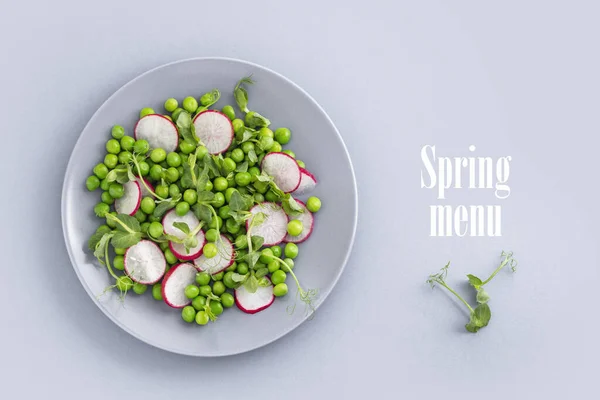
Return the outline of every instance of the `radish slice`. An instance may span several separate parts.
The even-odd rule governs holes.
[[[234,136],[233,126],[229,118],[219,111],[212,110],[208,110],[200,113],[195,117],[193,121],[198,138],[205,144],[210,154],[219,154],[225,152],[231,144]]]
[[[272,152],[274,153],[269,153],[262,159],[261,167],[264,172],[273,177],[275,183],[283,192],[288,193],[292,192],[298,188],[301,180],[301,172],[296,160],[287,154],[279,152]]]
[[[167,152],[173,152],[177,150],[179,139],[179,135],[176,127],[174,123],[162,115],[156,114],[151,114],[145,116],[138,121],[134,129],[134,136],[136,140],[141,139],[147,140],[150,146],[150,149],[161,148]]]
[[[200,271],[207,272],[211,274],[216,274],[224,270],[233,264],[234,260],[233,256],[234,252],[233,246],[227,237],[221,234],[222,241],[217,240],[215,243],[218,251],[216,256],[211,258],[207,258],[203,255],[202,255],[194,260],[195,265]]]
[[[193,265],[189,263],[182,263],[171,268],[167,274],[166,274],[162,283],[162,295],[165,302],[170,306],[174,308],[182,308],[190,304],[192,300],[186,297],[185,292],[185,288],[189,285],[195,283],[195,279],[197,271]]]
[[[199,257],[202,253],[203,247],[206,241],[204,232],[201,229],[196,236],[198,243],[197,247],[190,248],[188,252],[183,244],[179,243],[169,242],[169,247],[172,252],[178,259],[183,260],[190,261],[195,259]]]
[[[166,261],[163,253],[159,246],[149,240],[143,240],[132,246],[126,250],[124,257],[124,267],[127,274],[133,281],[147,285],[157,283],[163,276],[166,269]]]
[[[255,214],[259,213],[264,213],[266,217],[263,223],[252,227],[251,234],[263,237],[264,241],[264,246],[272,246],[281,243],[287,235],[287,225],[289,221],[287,214],[285,212],[278,204],[270,202],[263,202],[263,203],[256,205],[250,209],[250,213]],[[250,224],[253,218],[251,218],[246,221],[246,229],[250,229]]]
[[[243,284],[234,291],[235,302],[238,308],[245,313],[254,314],[259,312],[269,307],[273,302],[275,298],[273,291],[273,284],[267,287],[259,286],[255,293],[248,292]]]
[[[308,239],[311,234],[313,230],[314,224],[314,218],[312,213],[308,210],[303,202],[296,200],[302,207],[304,211],[303,213],[297,216],[294,216],[290,219],[301,220],[303,227],[301,234],[297,236],[287,235],[284,241],[292,243],[299,243],[303,242]]]
[[[298,188],[294,190],[293,194],[298,195],[304,194],[310,192],[316,187],[317,181],[313,174],[312,174],[304,168],[300,168],[301,174],[301,179]]]
[[[142,178],[137,177],[135,181],[139,184],[141,191],[141,196],[144,197],[152,197],[152,194],[147,190],[149,189],[146,188],[147,185],[150,190],[154,191],[154,187],[147,178]],[[146,186],[142,183],[142,179],[145,182]]]
[[[140,206],[142,196],[141,193],[140,184],[135,181],[129,181],[123,185],[124,191],[124,195],[120,198],[115,200],[115,209],[117,213],[122,214],[127,214],[133,216],[138,210]]]
[[[187,235],[182,231],[173,225],[176,222],[181,222],[186,223],[191,231],[197,228],[200,222],[195,215],[191,212],[186,213],[184,216],[178,216],[173,208],[172,210],[168,211],[165,215],[162,222],[165,234],[173,235],[180,239],[184,239]]]

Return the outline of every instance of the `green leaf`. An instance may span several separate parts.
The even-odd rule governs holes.
[[[235,171],[238,172],[247,172],[248,170],[248,163],[246,160],[238,165],[237,166]]]
[[[257,112],[254,112],[249,115],[251,116],[246,115],[246,125],[247,125],[252,128],[267,127],[272,123],[268,120],[268,119]]]
[[[258,261],[259,257],[260,257],[260,253],[256,251],[254,251],[252,252],[247,254],[244,258],[249,265],[250,268],[254,268],[254,267]]]
[[[189,164],[187,163],[183,163],[182,165],[183,169],[183,173],[181,179],[181,186],[184,188],[192,188],[194,187],[194,183],[193,179],[192,170]]]
[[[254,293],[257,291],[258,287],[258,281],[256,277],[252,276],[250,276],[243,284],[246,289],[249,293]]]
[[[221,174],[220,170],[217,165],[214,158],[211,155],[207,154],[204,158],[203,160],[205,164],[205,167],[208,167],[208,171],[212,173],[215,177],[221,176]]]
[[[258,160],[258,158],[254,149],[252,149],[247,153],[249,161],[254,162],[256,163]]]
[[[111,183],[116,181],[117,179],[118,174],[116,169],[112,169],[107,175],[106,178],[105,178],[107,182]]]
[[[196,135],[195,131],[195,127],[192,121],[191,116],[188,112],[184,111],[179,114],[176,123],[177,127],[180,134],[185,140],[192,143],[197,144],[199,143],[199,139]]]
[[[190,249],[195,248],[198,244],[198,240],[196,236],[194,235],[186,238],[185,238],[184,242],[184,246],[186,250],[186,254],[187,252],[189,255]]]
[[[197,198],[198,196],[197,202],[200,203],[208,202],[214,200],[216,194],[210,191],[198,191],[197,194]]]
[[[267,275],[269,271],[268,268],[264,267],[257,269],[255,274],[256,278],[261,278]]]
[[[174,221],[173,226],[178,229],[184,233],[188,235],[190,234],[190,229],[187,223],[183,222],[175,222]]]
[[[129,182],[129,177],[128,170],[127,166],[123,165],[119,166],[112,171],[117,171],[117,174],[116,181],[121,184],[125,184],[125,183]]]
[[[293,216],[297,216],[300,215],[304,212],[304,208],[290,195],[286,193],[286,196],[282,202],[282,206],[287,215]]]
[[[196,189],[198,192],[205,191],[209,178],[208,174],[209,170],[209,167],[205,164],[197,179]]]
[[[259,212],[254,214],[253,213],[251,220],[251,224],[250,222],[251,227],[254,227],[259,226],[264,222],[266,218],[266,214],[262,213],[263,212]]]
[[[175,207],[175,204],[171,201],[165,201],[167,202],[162,202],[157,205],[152,215],[156,218],[161,218],[166,212]]]
[[[136,244],[141,240],[142,236],[141,232],[131,233],[123,231],[119,231],[114,234],[111,241],[112,245],[116,248],[128,248]]]
[[[264,243],[264,238],[260,236],[256,235],[254,235],[251,237],[251,241],[253,248],[253,249],[257,250],[261,248]]]
[[[477,292],[476,300],[479,304],[483,304],[488,302],[490,298],[489,294],[482,288],[480,288]]]
[[[200,221],[204,221],[206,224],[210,224],[212,220],[212,215],[211,208],[208,206],[204,204],[196,204],[193,208],[194,213],[196,216]]]
[[[98,242],[96,245],[94,252],[94,256],[98,259],[101,264],[105,263],[104,259],[106,247],[107,247],[111,239],[114,234],[113,232],[106,232]]]
[[[102,238],[105,234],[105,232],[96,232],[89,238],[88,242],[88,246],[89,250],[93,251],[97,248],[96,247]]]
[[[127,227],[135,232],[140,232],[141,230],[139,222],[135,217],[125,214],[117,214],[116,217],[117,219],[127,226]],[[119,231],[127,232],[127,231],[121,224],[117,223],[115,228]]]
[[[243,86],[244,84],[247,85],[253,84],[255,82],[251,79],[251,75],[241,79],[236,85],[234,89],[234,97],[237,104],[240,110],[245,113],[248,113],[249,111],[247,107],[248,103],[248,94],[246,90]]]
[[[234,282],[239,283],[244,282],[249,276],[249,274],[242,275],[234,272],[231,277]]]
[[[468,274],[467,276],[470,284],[476,289],[480,289],[478,288],[481,287],[482,283],[483,283],[481,279],[471,274]]]
[[[272,182],[273,180],[273,178],[264,172],[261,172],[261,174],[256,176],[257,180],[261,182]]]
[[[202,95],[201,98],[201,103],[205,109],[217,103],[221,96],[221,94],[219,90],[218,89],[214,89],[209,92]]]
[[[271,280],[270,282],[266,277],[261,277],[263,278],[258,279],[258,285],[262,287],[267,287],[272,286]],[[258,272],[257,273],[258,275]]]
[[[229,215],[239,224],[243,223],[251,217],[251,213],[244,211],[237,211],[229,210]]]
[[[239,191],[235,190],[232,194],[229,202],[229,206],[232,211],[239,211],[244,210],[245,206],[245,202],[242,196],[239,192]]]
[[[469,323],[465,325],[466,330],[473,333],[477,332],[480,329],[488,325],[491,318],[491,311],[488,304],[484,303],[477,306],[471,314]]]
[[[126,172],[128,180],[129,181],[135,181],[136,179],[135,174],[133,173],[131,165],[128,164],[126,168],[127,169]],[[133,159],[133,156],[130,157]]]

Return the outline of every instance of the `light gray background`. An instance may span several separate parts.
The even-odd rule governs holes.
[[[242,1],[216,2],[192,1],[12,2],[0,1],[0,75],[3,152],[2,235],[3,281],[0,293],[0,384],[5,398],[122,398],[141,395],[148,399],[187,398],[217,394],[255,399],[347,398],[377,395],[413,398],[484,396],[488,399],[583,395],[594,387],[598,346],[598,185],[596,181],[600,59],[597,54],[599,5],[592,1],[418,1]],[[199,359],[177,356],[149,347],[117,328],[97,309],[82,288],[67,258],[60,225],[60,189],[69,154],[85,123],[106,98],[127,81],[150,68],[176,59],[210,55],[237,57],[268,66],[300,84],[325,108],[343,135],[357,170],[360,207],[358,235],[353,255],[337,287],[315,317],[288,336],[261,350],[224,359]],[[478,147],[477,155],[512,156],[511,196],[503,202],[503,238],[428,238],[428,204],[438,204],[433,192],[420,188],[420,146],[434,143],[440,155],[464,156],[470,143]],[[432,291],[423,283],[427,275],[452,260],[451,281],[463,292],[467,289],[459,283],[468,271],[485,275],[496,266],[500,250],[513,249],[521,269],[514,275],[505,270],[491,285],[493,318],[490,327],[473,336],[462,331],[466,316],[440,289]],[[498,204],[490,191],[454,191],[446,204]]]

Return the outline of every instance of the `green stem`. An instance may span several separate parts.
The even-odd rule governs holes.
[[[289,264],[284,261],[283,259],[273,256],[273,258],[281,263],[287,267],[287,272],[291,273],[291,274],[297,285],[299,291],[300,291],[301,296],[302,298],[302,294],[306,292],[302,289],[302,288],[300,283],[292,269]]]
[[[510,260],[510,258],[508,255],[502,262],[498,268],[490,275],[490,277],[483,282],[482,282],[481,286],[483,286],[493,279],[500,271],[500,270],[508,264]]]
[[[113,271],[110,265],[110,261],[108,251],[108,242],[107,245],[105,247],[105,262],[108,270],[111,276],[116,280],[118,279],[118,277]]]
[[[156,198],[162,201],[168,200],[157,195],[154,191],[150,189],[145,180],[142,176],[140,167],[135,155],[136,154],[132,154],[132,159],[136,168],[139,177],[141,182],[147,190],[152,195]]]
[[[109,213],[108,213],[104,216],[107,218],[117,223],[123,227],[126,231],[132,234],[138,233],[131,229],[121,221],[121,220]]]
[[[453,294],[461,301],[465,304],[465,306],[469,309],[470,313],[473,313],[474,311],[472,307],[456,292],[451,288],[443,281],[437,281],[438,283],[444,287]]]

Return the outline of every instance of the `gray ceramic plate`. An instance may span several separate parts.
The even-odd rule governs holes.
[[[174,62],[146,72],[125,85],[109,98],[92,117],[75,145],[65,176],[62,198],[62,218],[65,240],[74,269],[89,295],[107,316],[119,326],[137,338],[164,350],[194,356],[222,356],[245,352],[268,344],[290,332],[307,318],[301,301],[291,316],[285,308],[294,303],[296,290],[291,284],[288,296],[276,300],[270,308],[254,315],[245,314],[235,308],[227,310],[216,322],[203,327],[183,322],[179,311],[153,299],[149,290],[142,297],[129,293],[123,305],[113,291],[100,296],[110,282],[106,269],[98,264],[86,248],[88,238],[101,222],[93,214],[93,207],[99,200],[99,192],[89,193],[83,185],[94,165],[102,160],[112,124],[122,124],[130,135],[140,109],[147,106],[163,112],[163,101],[170,97],[181,99],[189,95],[198,96],[213,88],[219,88],[223,95],[217,107],[235,103],[231,94],[235,84],[241,77],[252,74],[257,83],[250,90],[250,107],[271,119],[273,128],[284,126],[291,128],[294,137],[288,145],[316,176],[319,183],[313,194],[322,198],[323,207],[316,216],[315,229],[310,239],[301,245],[295,270],[304,288],[318,288],[320,292],[316,305],[321,304],[331,291],[339,278],[348,259],[354,239],[357,220],[357,189],[351,161],[341,137],[333,123],[317,102],[293,82],[270,70],[252,63],[222,58],[200,58]]]

